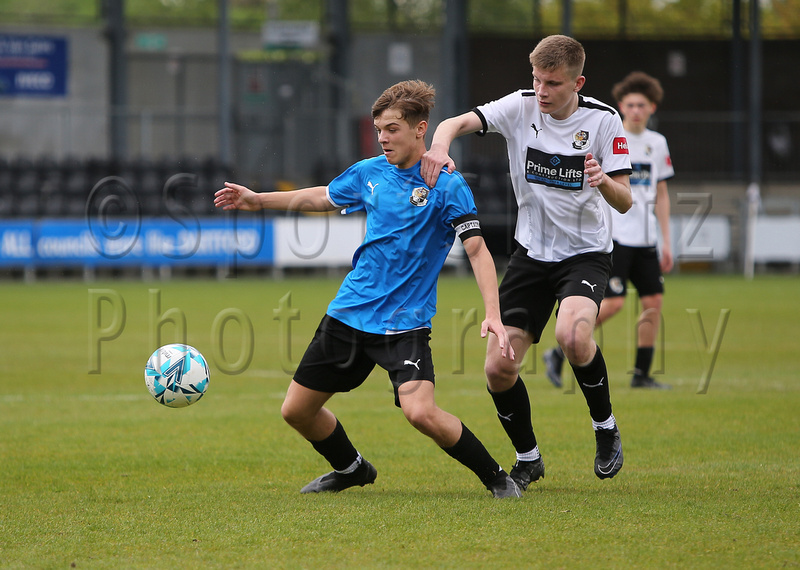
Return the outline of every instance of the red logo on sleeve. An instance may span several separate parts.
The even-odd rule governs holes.
[[[626,137],[615,137],[613,141],[613,154],[629,154],[628,149],[628,145]]]

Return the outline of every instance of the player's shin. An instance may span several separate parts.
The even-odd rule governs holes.
[[[487,388],[494,402],[500,422],[510,439],[518,455],[530,452],[537,447],[537,441],[532,427],[530,402],[527,389],[521,377],[517,377],[515,384],[510,389],[503,392],[493,392]]]
[[[462,432],[460,437],[454,446],[446,448],[442,448],[445,452],[475,473],[484,485],[489,485],[503,470],[476,436],[462,423]]]
[[[343,472],[353,468],[359,458],[359,454],[349,439],[342,425],[337,419],[336,427],[330,436],[320,441],[310,441],[315,450],[325,458],[336,471]]]
[[[572,366],[575,376],[587,402],[592,419],[596,422],[605,422],[611,415],[612,411],[607,370],[605,360],[598,346],[592,362],[585,366]]]

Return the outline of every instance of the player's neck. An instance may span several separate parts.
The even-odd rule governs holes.
[[[401,163],[398,163],[393,166],[401,170],[407,170],[412,168],[420,162],[422,158],[423,153],[416,154],[409,156],[407,160],[405,160]]]
[[[567,119],[578,110],[579,104],[579,97],[577,93],[575,93],[568,105],[566,105],[561,109],[555,113],[550,113],[550,117],[556,120],[562,121]]]
[[[623,126],[625,131],[632,134],[639,135],[643,133],[646,129],[646,125],[633,125],[627,122],[623,121]]]
[[[421,161],[422,157],[427,150],[424,143],[415,148],[413,152],[407,156],[405,160],[400,163],[394,164],[397,168],[402,170],[406,170],[411,168]]]

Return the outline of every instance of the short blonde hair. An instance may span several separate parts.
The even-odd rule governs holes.
[[[564,67],[575,79],[582,74],[585,58],[585,52],[582,44],[573,38],[565,35],[550,35],[541,40],[530,54],[529,59],[532,67],[550,71]]]

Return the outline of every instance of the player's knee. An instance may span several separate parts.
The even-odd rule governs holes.
[[[290,425],[292,425],[296,420],[296,414],[290,405],[289,406],[285,400],[281,407],[281,415],[284,421]]]
[[[625,297],[608,297],[603,300],[601,305],[600,314],[606,319],[618,313],[624,307]]]
[[[589,341],[576,335],[570,335],[563,338],[557,339],[565,356],[570,363],[581,366],[592,360],[594,349],[594,343],[590,338]]]
[[[311,419],[309,413],[289,400],[284,400],[284,401],[281,407],[281,414],[285,422],[291,426],[296,428],[297,427],[303,425]]]
[[[660,313],[663,303],[663,294],[655,294],[642,297],[640,298],[644,314],[645,313]]]
[[[402,408],[407,421],[416,429],[422,433],[427,434],[432,432],[435,424],[435,408],[431,406],[409,405]]]
[[[509,381],[515,381],[518,374],[518,369],[512,364],[515,362],[509,359],[487,358],[484,367],[484,372],[489,383],[490,387],[507,383]]]

